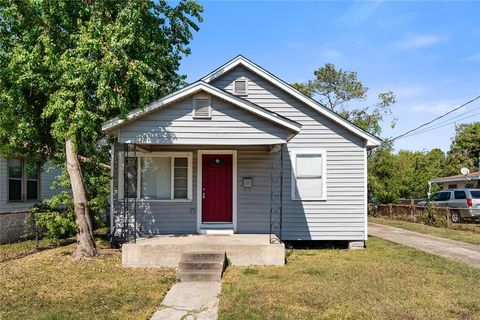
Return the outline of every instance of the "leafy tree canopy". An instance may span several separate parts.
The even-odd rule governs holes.
[[[98,143],[103,136],[101,125],[104,121],[118,115],[124,117],[130,109],[140,107],[184,84],[184,77],[177,73],[183,56],[190,53],[189,44],[193,32],[198,30],[197,23],[202,21],[202,7],[194,1],[183,0],[173,5],[164,0],[156,1],[149,0],[121,1],[114,0],[52,1],[31,0],[19,1],[0,0],[0,153],[6,157],[21,155],[45,161],[51,159],[62,161],[67,173],[79,232],[77,252],[79,256],[96,254],[88,205],[100,205],[100,203],[88,203],[87,190],[92,194],[99,194],[105,191],[85,189],[99,183],[103,186],[106,180],[104,176],[97,179],[87,171],[83,172],[78,159],[79,154],[89,157],[95,161],[105,159],[104,149]]]
[[[341,69],[337,70],[334,64],[328,63],[322,67],[314,71],[315,79],[302,83],[295,83],[291,85],[296,89],[308,96],[317,100],[324,105],[361,128],[373,134],[379,135],[381,132],[381,123],[384,117],[388,115],[393,117],[391,107],[396,101],[395,95],[392,91],[384,92],[379,94],[377,103],[373,106],[359,107],[353,108],[350,104],[354,102],[364,102],[367,98],[368,87],[364,86],[358,78],[357,72],[345,71]],[[391,122],[392,128],[395,124],[397,119],[393,118]]]

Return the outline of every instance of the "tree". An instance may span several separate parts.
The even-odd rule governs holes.
[[[446,169],[445,174],[448,175],[454,175],[459,174],[461,167],[468,167],[473,172],[479,170],[480,160],[480,121],[468,124],[461,124],[456,127],[456,133],[452,140],[452,143],[448,152]]]
[[[378,102],[373,106],[353,108],[348,106],[349,103],[366,101],[367,97],[368,87],[365,87],[359,80],[356,72],[343,71],[342,69],[337,70],[333,64],[328,63],[314,72],[315,79],[302,83],[294,83],[292,86],[306,95],[317,100],[325,106],[338,113],[343,117],[352,122],[361,128],[373,134],[377,135],[381,133],[381,128],[380,123],[386,115],[394,116],[390,108],[396,101],[393,91],[384,92],[378,95]],[[395,124],[396,120],[394,117],[391,122],[392,128]]]
[[[12,1],[2,0],[0,7],[0,151],[4,156],[23,155],[43,160],[50,159],[62,159],[69,177],[78,231],[76,257],[92,256],[96,253],[84,176],[78,155],[94,155],[98,148],[97,142],[102,138],[101,123],[110,118],[119,115],[123,117],[133,108],[141,106],[181,86],[185,78],[177,73],[181,57],[190,53],[188,45],[192,37],[192,30],[198,31],[197,22],[201,22],[202,7],[193,1],[183,0],[173,6],[162,0],[115,1],[111,0],[95,1]]]

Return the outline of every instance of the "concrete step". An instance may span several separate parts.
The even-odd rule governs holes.
[[[185,262],[181,261],[179,264],[179,269],[186,270],[223,270],[224,264],[223,262],[200,261],[191,261]]]
[[[199,281],[197,282],[219,281],[221,280],[222,272],[221,270],[178,270],[177,275],[183,283],[184,282],[188,282]]]
[[[186,252],[184,253],[183,253],[181,258],[181,262],[193,262],[197,261],[208,262],[223,262],[225,259],[225,253],[221,252]]]
[[[187,252],[183,253],[178,267],[177,275],[181,281],[220,281],[224,268],[226,260],[225,252],[212,252],[208,251],[206,252]]]

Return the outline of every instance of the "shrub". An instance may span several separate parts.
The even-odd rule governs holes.
[[[396,192],[392,191],[383,190],[378,192],[377,193],[375,197],[379,204],[388,204],[397,203],[399,199],[399,197]]]
[[[76,234],[77,228],[73,212],[69,211],[63,211],[48,209],[34,209],[34,214],[36,226],[41,230],[41,232],[46,238],[55,240],[64,239],[72,236]]]

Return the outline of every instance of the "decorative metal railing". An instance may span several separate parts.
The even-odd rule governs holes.
[[[271,150],[270,154],[271,156],[271,177],[270,222],[270,243],[281,243],[282,233],[282,224],[283,206],[282,208],[283,192],[283,145],[275,145]]]
[[[121,241],[125,242],[129,242],[131,241],[136,242],[137,234],[137,196],[138,188],[137,184],[138,178],[138,166],[137,149],[135,144],[124,143],[123,146],[123,168],[123,200],[121,213],[123,226],[120,233]]]

